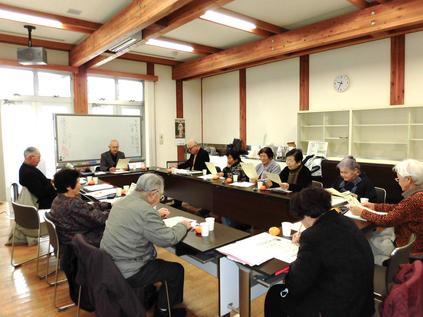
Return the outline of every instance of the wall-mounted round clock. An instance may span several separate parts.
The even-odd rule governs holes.
[[[342,92],[346,90],[349,86],[349,78],[345,75],[339,75],[334,81],[333,86],[334,84],[334,89],[339,92]]]

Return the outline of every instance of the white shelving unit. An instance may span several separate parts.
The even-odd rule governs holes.
[[[297,143],[304,151],[308,148],[308,141],[328,142],[328,155],[343,157],[348,153],[349,117],[350,115],[348,110],[346,111],[333,111],[321,112],[303,111],[298,113],[298,137],[299,141]]]
[[[342,157],[349,155],[366,160],[389,161],[397,161],[407,158],[413,158],[423,162],[423,106],[393,106],[385,108],[356,109],[337,111],[298,111],[298,143],[303,149],[307,148],[308,141],[322,141],[329,142],[328,157]]]

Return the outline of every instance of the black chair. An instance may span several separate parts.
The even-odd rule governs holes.
[[[375,188],[377,196],[377,203],[386,203],[386,190],[384,188],[376,187]]]
[[[64,255],[61,260],[61,265],[64,268],[69,280],[70,290],[72,292],[75,285],[79,285],[78,297],[76,303],[78,307],[77,316],[79,316],[81,306],[81,302],[89,302],[91,307],[95,308],[97,316],[124,316],[145,317],[146,313],[143,304],[144,288],[140,288],[134,291],[127,282],[115,264],[111,256],[104,251],[85,242],[84,237],[80,234],[76,234],[65,250],[66,256]],[[76,257],[77,268],[76,269],[76,275],[73,282],[67,268],[65,261]],[[82,296],[85,286],[89,296]],[[72,293],[71,298],[75,301]]]
[[[387,267],[374,264],[374,292],[375,296],[383,298],[387,296],[394,284],[394,279],[399,271],[399,264],[409,263],[411,249],[416,239],[416,234],[412,233],[410,237],[407,245],[400,247],[395,248],[391,253],[389,258]]]
[[[55,307],[59,312],[65,310],[69,307],[75,305],[74,303],[64,306],[58,307],[56,302],[57,290],[57,286],[59,283],[66,282],[68,279],[63,279],[58,282],[58,277],[60,258],[60,247],[58,238],[56,228],[54,224],[51,220],[51,216],[49,212],[44,214],[45,222],[49,236],[49,246],[47,258],[46,275],[46,283],[50,286],[54,286],[54,298],[53,302]],[[49,272],[50,252],[50,245],[53,249],[54,253],[56,257],[55,274],[55,281],[51,284],[48,279],[49,274],[54,272]]]
[[[12,202],[13,209],[15,214],[15,221],[13,229],[12,247],[11,260],[11,265],[16,268],[21,266],[21,265],[32,261],[37,259],[37,275],[41,280],[45,277],[38,274],[39,269],[40,247],[40,238],[48,236],[47,229],[44,222],[41,224],[39,214],[35,207],[31,206],[22,205],[15,202]],[[37,248],[37,257],[31,259],[20,263],[14,263],[13,259],[14,253],[16,234],[19,230],[23,235],[30,237],[37,238],[38,243]],[[44,254],[40,256],[48,255]]]

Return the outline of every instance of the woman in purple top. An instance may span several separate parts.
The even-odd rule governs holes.
[[[76,196],[80,193],[80,175],[79,171],[72,169],[63,169],[54,175],[54,184],[59,194],[52,203],[51,210],[51,219],[56,227],[60,248],[60,253],[63,254],[65,248],[71,241],[75,234],[79,233],[83,235],[88,243],[97,247],[99,246],[103,233],[105,227],[105,223],[108,218],[111,204],[107,203],[97,203],[89,204]]]
[[[250,179],[251,182],[256,183],[259,181],[263,181],[264,182],[267,178],[268,179],[264,172],[266,172],[274,174],[278,174],[281,172],[281,168],[279,164],[274,161],[273,160],[274,155],[272,149],[269,147],[264,147],[259,151],[259,155],[261,162],[255,167],[258,177],[258,179]]]

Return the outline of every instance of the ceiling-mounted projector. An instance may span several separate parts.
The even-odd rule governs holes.
[[[44,48],[40,47],[33,47],[32,44],[31,34],[32,30],[36,29],[34,26],[28,25],[23,26],[28,29],[29,36],[29,40],[28,47],[24,48],[18,48],[17,52],[18,62],[23,65],[47,65],[47,53]]]

